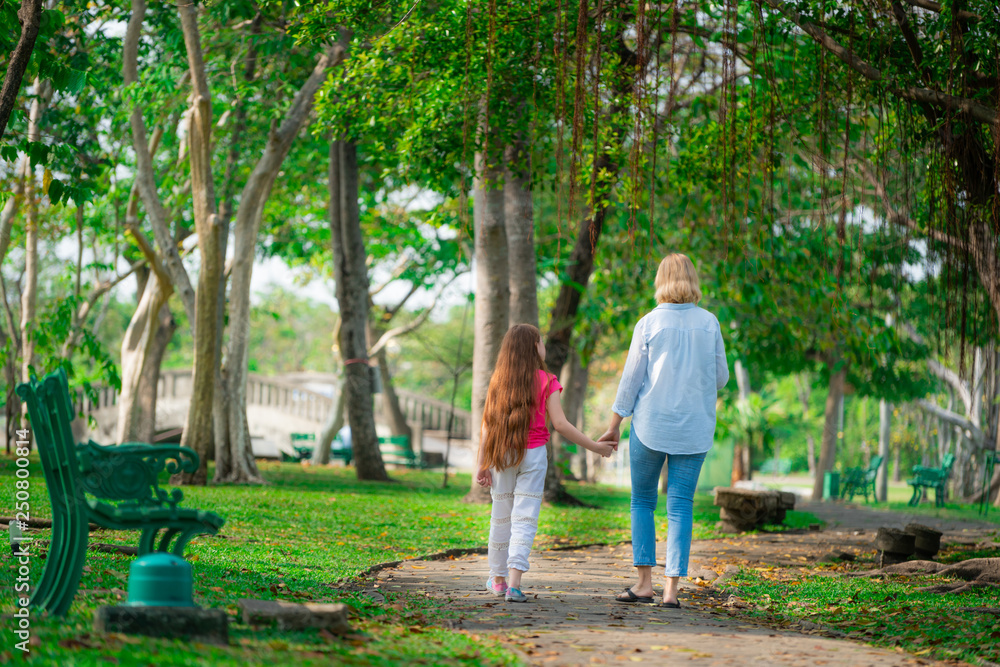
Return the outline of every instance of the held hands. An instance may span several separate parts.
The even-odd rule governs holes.
[[[610,455],[616,451],[616,445],[606,441],[595,441],[592,450],[593,451],[603,457],[610,457]]]
[[[483,487],[490,487],[492,483],[491,471],[487,468],[483,469],[479,469],[476,476],[476,480],[479,485]]]
[[[598,442],[605,442],[611,444],[617,451],[620,439],[620,433],[618,428],[610,428],[598,438]]]

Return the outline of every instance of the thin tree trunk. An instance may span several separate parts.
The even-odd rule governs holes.
[[[890,454],[892,405],[883,398],[879,404],[879,454],[882,460],[877,472],[876,483],[876,499],[882,502],[888,502],[888,470]]]
[[[387,422],[393,436],[405,436],[412,441],[413,435],[413,430],[408,423],[406,416],[400,407],[399,400],[394,388],[385,349],[383,348],[376,355],[381,380],[383,415]]]
[[[745,439],[751,436],[747,434],[741,434],[740,440],[734,443],[733,463],[731,477],[731,481],[734,486],[737,481],[750,479],[750,474],[748,456],[748,450],[751,444]],[[748,370],[738,358],[735,363],[734,370],[738,387],[738,401],[742,404],[748,402],[752,391]]]
[[[808,422],[809,419],[810,407],[809,401],[811,392],[811,379],[806,371],[794,377],[802,407],[803,421]],[[812,434],[808,429],[806,433],[807,447],[807,463],[809,474],[816,475],[815,439]]]
[[[30,159],[25,155],[22,160],[17,176],[13,181],[11,194],[0,211],[0,264],[2,264],[8,251],[14,219],[23,198],[25,177],[29,170]]]
[[[21,381],[29,382],[34,362],[38,275],[38,241],[39,237],[38,222],[38,211],[36,195],[36,183],[32,165],[26,155],[25,182],[26,215],[25,232],[26,240],[25,279],[21,302],[21,320],[20,324],[22,364]],[[40,141],[40,120],[51,94],[51,87],[49,83],[36,78],[34,84],[35,97],[30,108],[27,139],[35,142]],[[22,407],[22,421],[26,426],[26,406]]]
[[[473,185],[474,207],[474,237],[476,274],[472,394],[472,437],[474,449],[478,452],[484,405],[490,381],[502,340],[508,328],[510,296],[508,254],[504,215],[504,192],[496,187],[503,172],[495,160],[477,152],[475,169],[477,176]],[[465,497],[466,502],[490,502],[489,490],[478,486],[473,475],[470,492]]]
[[[169,337],[163,343],[156,360],[158,338],[162,341],[159,330],[162,311],[166,309],[167,317],[171,319],[166,304],[172,291],[172,285],[163,283],[153,271],[147,279],[138,304],[123,338],[121,352],[121,390],[118,402],[117,443],[134,442],[150,442],[155,431],[155,413],[156,379],[159,373],[159,363]],[[172,336],[173,330],[164,333]]]
[[[337,400],[334,408],[328,417],[323,427],[311,460],[314,465],[327,465],[330,461],[331,448],[334,438],[344,425],[345,404],[346,393],[342,385],[338,392]]]
[[[537,285],[532,196],[530,188],[530,152],[524,141],[515,141],[504,150],[504,220],[509,257],[509,272],[510,304],[509,325],[525,323],[538,327]]]
[[[0,140],[2,140],[10,115],[14,108],[24,75],[28,67],[40,26],[43,7],[43,0],[22,0],[20,9],[17,13],[18,20],[21,25],[21,32],[18,42],[7,63],[7,68],[0,94]]]
[[[345,367],[345,407],[352,434],[353,455],[358,479],[384,481],[389,480],[379,449],[373,410],[373,390],[367,355],[368,346],[366,332],[369,315],[368,281],[365,249],[360,226],[358,203],[358,173],[356,147],[353,143],[339,140],[331,143],[329,176],[331,232],[337,297],[341,318],[339,344]]]
[[[836,362],[828,363],[830,370],[829,392],[826,400],[824,418],[824,427],[821,445],[821,449],[814,484],[812,499],[816,501],[822,500],[824,476],[826,472],[832,470],[835,462],[838,436],[839,408],[843,395],[846,377],[846,364],[836,371],[833,368]]]
[[[214,449],[213,426],[214,395],[218,360],[216,353],[218,295],[224,259],[221,255],[221,241],[212,170],[212,106],[197,21],[197,6],[193,3],[177,5],[187,54],[192,86],[192,102],[189,114],[188,152],[195,226],[201,260],[195,300],[195,347],[192,374],[192,392],[181,444],[195,450],[201,459],[197,472],[173,475],[171,482],[204,485],[207,481],[207,467],[210,450]]]
[[[807,432],[806,436],[807,442],[807,464],[810,475],[816,475],[816,446],[815,439],[811,432]]]
[[[303,83],[278,129],[270,135],[264,151],[243,188],[235,220],[229,336],[229,343],[226,357],[225,386],[227,390],[229,451],[225,461],[230,467],[216,469],[216,480],[241,483],[262,481],[253,458],[246,411],[247,377],[249,363],[250,319],[250,290],[254,256],[263,210],[282,164],[299,132],[307,123],[318,89],[326,79],[329,68],[342,59],[343,47],[336,46],[327,50],[318,60],[308,79]]]

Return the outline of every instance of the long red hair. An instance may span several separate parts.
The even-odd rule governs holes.
[[[518,466],[524,458],[530,425],[538,406],[541,395],[537,382],[537,370],[547,370],[544,361],[539,354],[537,345],[541,338],[540,331],[532,325],[519,324],[510,328],[503,339],[489,387],[483,413],[484,435],[481,444],[483,451],[483,466],[500,470]]]

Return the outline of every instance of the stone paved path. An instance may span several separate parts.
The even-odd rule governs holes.
[[[630,544],[535,553],[523,588],[532,600],[522,605],[509,604],[483,591],[488,568],[484,554],[440,561],[414,561],[376,575],[380,590],[415,592],[449,600],[449,607],[460,613],[457,628],[497,636],[520,649],[532,665],[642,664],[743,665],[775,665],[888,666],[942,664],[841,639],[776,630],[753,624],[723,608],[721,599],[711,589],[683,579],[680,610],[614,603],[612,596],[633,582]],[[764,534],[721,540],[698,541],[693,545],[690,575],[705,567],[719,572],[729,563],[764,563],[793,567],[813,562],[832,549],[859,554],[870,551],[874,530],[865,510],[840,507],[838,511],[839,525],[830,530],[789,534]],[[949,530],[948,536],[972,542],[994,539],[997,526],[983,525]],[[905,514],[905,523],[917,518]]]

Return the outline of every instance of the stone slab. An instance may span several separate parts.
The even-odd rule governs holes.
[[[242,598],[237,603],[241,610],[243,622],[248,625],[269,625],[275,622],[280,630],[296,630],[312,628],[323,629],[336,634],[346,634],[352,630],[348,620],[348,606],[340,603],[307,603],[301,604],[278,600],[262,600]]]
[[[118,633],[170,638],[181,638],[193,641],[223,645],[228,645],[228,616],[224,610],[187,607],[138,606],[120,605],[116,606],[100,606],[95,610],[93,628],[98,633]]]

